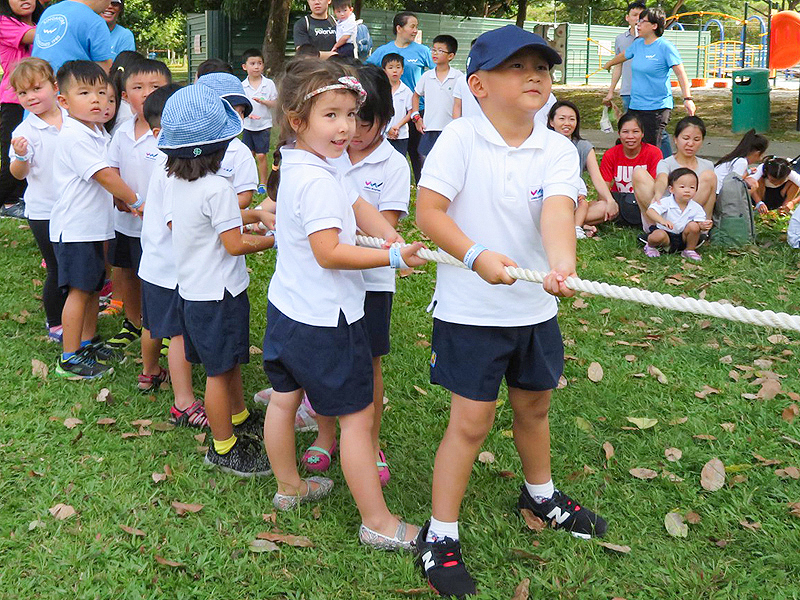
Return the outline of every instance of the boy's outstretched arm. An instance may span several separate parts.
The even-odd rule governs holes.
[[[421,187],[417,199],[416,222],[421,231],[429,237],[437,245],[453,257],[462,260],[469,249],[473,247],[480,240],[473,241],[464,233],[447,213],[450,202],[448,198],[427,188]],[[489,283],[494,284],[513,284],[515,280],[505,271],[505,266],[518,266],[513,260],[499,253],[487,249],[479,254],[473,265],[473,270],[477,272],[479,276]],[[571,230],[574,239],[574,223]]]
[[[568,276],[576,276],[576,243],[574,219],[575,203],[569,196],[561,195],[547,197],[543,203],[540,223],[543,246],[547,255],[551,270],[543,282],[544,290],[553,295],[567,297],[573,296],[575,292],[566,286],[565,281]]]
[[[142,205],[136,209],[131,206],[137,202],[137,195],[123,180],[120,176],[118,170],[112,167],[106,167],[95,172],[92,178],[96,181],[113,196],[120,199],[128,205],[132,212],[140,215],[143,210],[144,206]]]

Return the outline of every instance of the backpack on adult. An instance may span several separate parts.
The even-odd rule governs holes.
[[[368,27],[360,19],[356,21],[357,25],[357,30],[355,46],[356,48],[356,58],[365,58],[369,56],[373,47],[372,39]]]
[[[753,208],[748,185],[736,172],[731,172],[724,178],[721,190],[717,197],[713,215],[714,227],[712,234],[714,243],[724,246],[741,246],[755,242],[755,228]]]

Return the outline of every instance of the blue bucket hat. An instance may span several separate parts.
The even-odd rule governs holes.
[[[562,63],[562,57],[540,36],[513,25],[507,25],[484,33],[478,37],[471,49],[467,61],[467,77],[479,70],[490,70],[494,69],[511,56],[525,47],[536,47],[541,49],[542,53],[548,61],[550,66]]]
[[[161,129],[157,142],[157,147],[170,157],[195,158],[227,148],[229,141],[243,131],[242,120],[229,103],[221,98],[207,86],[194,84],[183,88],[175,92],[166,102],[161,118]]]
[[[252,103],[244,93],[242,82],[235,76],[229,73],[217,72],[212,72],[198,78],[196,83],[205,85],[210,88],[222,98],[226,100],[233,106],[244,106],[244,117],[249,116],[253,109]]]

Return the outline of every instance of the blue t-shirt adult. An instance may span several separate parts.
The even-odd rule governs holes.
[[[110,32],[110,40],[111,52],[114,58],[123,51],[136,51],[136,46],[133,34],[130,30],[117,24]]]
[[[631,61],[631,87],[629,108],[635,110],[657,110],[669,108],[673,108],[673,100],[669,78],[669,70],[682,62],[680,55],[672,43],[660,37],[650,44],[645,44],[643,37],[636,39],[625,51],[625,57]]]
[[[412,41],[407,47],[403,48],[398,47],[395,42],[389,42],[373,51],[367,62],[381,67],[381,62],[385,54],[396,53],[404,57],[404,71],[401,77],[401,81],[407,85],[411,90],[415,89],[417,81],[426,70],[432,69],[434,65],[430,48],[421,44]]]
[[[32,52],[33,56],[48,61],[56,73],[64,62],[71,60],[89,60],[99,62],[113,59],[110,42],[110,33],[106,21],[85,4],[71,0],[65,0],[49,6],[43,13],[37,25]]]

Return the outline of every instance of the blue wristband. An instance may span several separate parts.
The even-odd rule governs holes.
[[[145,200],[138,195],[140,194],[136,194],[136,198],[137,198],[136,202],[128,206],[133,209],[137,209],[143,205]]]
[[[466,265],[468,269],[472,270],[475,261],[480,254],[487,249],[485,246],[476,243],[467,251],[463,259],[464,264]]]
[[[391,247],[389,250],[389,255],[390,267],[394,269],[401,268],[403,263],[399,248],[395,247]]]

